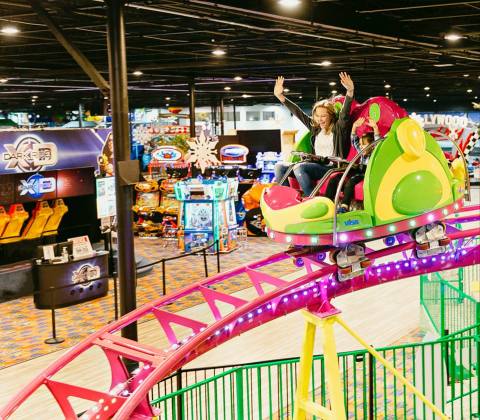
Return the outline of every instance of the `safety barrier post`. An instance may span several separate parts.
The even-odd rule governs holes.
[[[236,400],[236,411],[237,419],[244,419],[244,395],[243,370],[242,368],[238,368],[235,373],[235,378]]]
[[[55,295],[54,297],[55,288],[51,285],[49,289],[50,295],[51,305],[51,309],[52,331],[52,337],[49,338],[43,341],[47,344],[58,344],[64,342],[65,340],[56,336],[56,329],[55,308]]]

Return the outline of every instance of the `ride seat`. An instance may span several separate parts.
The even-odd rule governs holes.
[[[362,181],[356,184],[355,186],[354,195],[354,199],[357,201],[362,201],[363,203],[364,197],[364,191],[363,189],[364,183],[363,179]]]
[[[325,196],[327,189],[329,184],[334,178],[342,176],[343,172],[337,172],[331,174],[318,191],[318,195]],[[290,187],[295,189],[300,190],[300,186],[297,180],[293,176],[288,178],[289,183]],[[352,144],[346,160],[351,161],[358,154],[355,148]],[[363,190],[362,192],[362,201],[363,199]],[[321,180],[317,180],[317,183]],[[363,181],[362,184],[363,186]]]

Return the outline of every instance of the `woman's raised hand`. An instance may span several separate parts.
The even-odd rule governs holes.
[[[339,75],[341,83],[345,88],[347,91],[347,95],[349,96],[353,96],[354,88],[354,83],[350,76],[350,75],[345,72],[340,72]]]
[[[283,95],[284,89],[283,85],[284,81],[284,77],[282,76],[278,76],[275,83],[274,90],[274,95],[283,103],[285,100],[285,96]]]

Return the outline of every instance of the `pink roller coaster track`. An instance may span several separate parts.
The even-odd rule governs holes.
[[[367,254],[374,263],[361,276],[342,282],[336,281],[337,266],[321,261],[322,250],[312,250],[296,257],[305,267],[306,273],[292,281],[287,281],[259,271],[260,267],[269,266],[292,257],[289,253],[283,252],[212,277],[184,288],[173,294],[162,297],[126,315],[116,322],[108,325],[72,348],[40,374],[0,410],[0,419],[7,419],[31,395],[41,387],[46,386],[52,394],[67,420],[78,418],[68,398],[74,397],[92,401],[94,405],[80,417],[86,419],[147,419],[156,415],[147,398],[149,390],[162,379],[202,354],[238,335],[276,318],[303,308],[308,308],[326,315],[337,312],[330,302],[335,297],[388,282],[431,272],[457,268],[480,263],[480,246],[468,239],[480,236],[480,228],[461,231],[452,225],[464,222],[479,221],[480,215],[468,216],[447,220],[449,236],[453,242],[448,253],[421,259],[415,258],[415,244],[405,235],[397,235],[400,244]],[[50,379],[58,372],[86,351],[95,346],[100,347],[107,356],[111,373],[111,384],[108,390],[102,392]],[[113,335],[124,327],[151,314],[155,316],[170,344],[169,348],[161,349]],[[166,306],[199,291],[211,310],[215,321],[209,325],[168,311]],[[242,274],[247,274],[258,295],[250,301],[220,292],[211,288]],[[172,328],[173,323],[193,330],[189,336],[178,338]],[[140,362],[139,369],[129,374],[121,357]],[[401,260],[385,263],[375,263],[376,259],[401,253]],[[222,316],[217,302],[228,303],[234,307],[232,312]],[[462,212],[478,211],[480,206],[465,207]],[[268,294],[262,286],[266,283],[275,287]]]

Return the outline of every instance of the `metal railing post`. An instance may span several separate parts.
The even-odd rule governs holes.
[[[56,329],[55,308],[55,298],[54,293],[55,289],[52,285],[49,288],[50,297],[51,309],[52,332],[52,337],[44,340],[45,344],[57,344],[61,343],[65,341],[63,338],[58,338],[56,335]]]
[[[236,398],[236,418],[240,420],[240,419],[244,419],[244,407],[243,384],[243,369],[239,368],[235,373]]]

